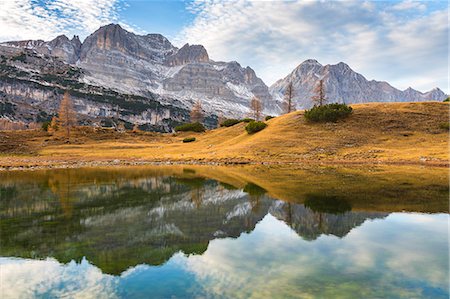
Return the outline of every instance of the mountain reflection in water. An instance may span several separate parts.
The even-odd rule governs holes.
[[[296,250],[288,244],[295,243],[302,247],[322,244],[325,240],[320,236],[331,236],[332,248],[339,249],[336,242],[367,221],[379,219],[391,222],[404,214],[395,213],[391,217],[385,206],[379,209],[374,204],[366,206],[361,202],[371,197],[363,193],[361,199],[345,196],[346,192],[332,192],[333,190],[308,190],[291,201],[277,199],[270,195],[271,186],[261,186],[252,181],[241,180],[236,185],[232,179],[212,179],[192,169],[137,168],[114,171],[93,169],[46,171],[32,173],[0,174],[0,193],[1,241],[0,252],[2,269],[19,273],[49,267],[69,280],[61,284],[82,284],[82,280],[77,283],[68,279],[89,273],[104,288],[120,297],[139,296],[138,286],[145,281],[153,281],[156,296],[186,296],[187,289],[192,288],[189,296],[210,296],[210,286],[199,286],[199,274],[207,285],[211,275],[223,283],[228,279],[224,275],[231,269],[222,269],[229,263],[242,262],[241,267],[254,271],[253,262],[269,265],[279,258],[277,252],[285,255]],[[442,281],[448,273],[438,272],[436,281],[427,284],[427,291],[436,296],[448,294],[442,287]],[[238,247],[221,265],[213,264],[208,269],[208,256],[224,250],[233,250],[234,245]],[[427,193],[436,206],[440,206],[447,186],[434,187]],[[256,294],[249,288],[248,292],[230,293],[225,297],[245,297]],[[72,290],[83,289],[91,295],[90,281],[84,281],[84,286],[71,285]],[[314,251],[308,256],[302,256],[303,263],[308,264],[318,253]],[[340,258],[350,258],[345,249],[340,248],[347,253],[327,254],[327,260],[336,254]],[[313,271],[323,271],[324,264],[317,262]],[[158,287],[157,283],[164,275],[168,276],[166,283]],[[317,278],[313,278],[306,287],[314,289]],[[56,295],[48,290],[43,290],[39,295]],[[394,200],[381,191],[381,195],[388,202]],[[416,285],[406,294],[418,294]],[[294,264],[285,265],[286,272],[299,261],[292,260]],[[137,274],[146,276],[135,280],[130,278]],[[438,222],[449,216],[439,214]],[[119,282],[104,274],[114,274]],[[135,286],[134,291],[129,285],[120,287],[125,282]],[[296,284],[294,276],[288,286]],[[259,257],[252,261],[251,252]],[[449,257],[439,256],[441,262]],[[374,263],[369,260],[358,263]],[[66,285],[61,294],[68,291]],[[8,293],[3,284],[2,291]],[[249,253],[248,259],[241,258]],[[364,259],[364,253],[357,258]],[[339,259],[331,263],[340,263]],[[151,266],[164,265],[160,268]]]

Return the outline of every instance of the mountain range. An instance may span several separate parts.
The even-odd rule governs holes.
[[[219,114],[228,117],[242,117],[249,113],[249,101],[254,95],[262,101],[265,113],[276,115],[282,112],[284,90],[291,81],[294,88],[294,101],[298,109],[310,107],[313,90],[319,80],[324,80],[327,99],[331,102],[360,103],[364,102],[417,101],[444,100],[447,96],[437,88],[425,94],[410,88],[401,92],[385,82],[369,81],[343,63],[323,66],[315,60],[306,60],[285,78],[279,80],[269,88],[250,67],[242,67],[237,61],[225,62],[211,60],[204,46],[186,44],[180,48],[175,47],[168,39],[159,34],[138,35],[127,31],[117,24],[110,24],[100,28],[81,42],[77,35],[70,39],[63,34],[50,41],[34,40],[4,42],[0,44],[0,117],[28,122],[48,119],[57,109],[63,91],[70,90],[77,110],[83,123],[106,125],[120,119],[129,125],[136,124],[147,130],[170,131],[174,124],[189,121],[189,110],[195,101],[201,101],[203,108],[208,116],[204,122],[209,126],[213,126]]]
[[[327,102],[352,104],[355,103],[378,102],[408,102],[431,101],[442,101],[447,97],[444,92],[437,88],[425,93],[409,88],[403,91],[397,89],[386,82],[382,82],[373,80],[369,81],[362,75],[354,71],[346,64],[342,62],[334,65],[322,65],[316,60],[310,59],[305,61],[295,68],[288,76],[275,82],[270,88],[271,93],[276,101],[282,101],[285,90],[289,83],[292,83],[295,103],[299,109],[311,108],[312,104],[311,98],[314,94],[314,90],[319,80],[323,80]]]

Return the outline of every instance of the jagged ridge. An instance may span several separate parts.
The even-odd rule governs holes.
[[[317,85],[319,80],[323,79],[325,88],[326,96],[329,102],[347,103],[386,102],[409,102],[432,101],[441,101],[447,97],[444,92],[437,88],[425,93],[409,88],[403,91],[396,89],[386,82],[381,82],[373,80],[369,81],[362,75],[354,71],[346,64],[342,62],[334,65],[322,65],[316,60],[312,59],[308,59],[295,68],[288,76],[275,82],[270,88],[271,93],[275,99],[281,102],[287,85],[292,82],[294,89],[294,101],[299,109],[310,108],[313,104],[311,100],[314,93],[314,89]]]

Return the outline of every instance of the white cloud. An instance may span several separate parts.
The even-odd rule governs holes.
[[[118,14],[124,4],[119,0],[79,0],[75,1],[67,0],[52,0],[40,2],[32,0],[1,0],[0,19],[0,41],[4,41],[28,39],[37,39],[50,40],[61,34],[65,34],[69,36],[76,34],[83,38],[103,25],[114,22],[120,22]],[[126,29],[134,29],[130,26],[123,24]]]
[[[409,10],[414,9],[425,10],[426,8],[426,7],[425,3],[419,1],[415,1],[407,0],[394,5],[393,8],[396,10]]]
[[[15,258],[1,257],[0,262],[1,275],[0,292],[3,298],[27,298],[42,297],[59,298],[63,297],[78,298],[116,298],[115,287],[117,278],[112,276],[103,274],[99,269],[83,259],[81,263],[76,263],[73,261],[67,264],[62,264],[52,258],[48,258],[45,260],[36,260]]]
[[[447,17],[448,12],[445,6],[433,11],[427,10],[425,4],[416,2],[388,3],[349,1],[204,1],[196,0],[188,8],[197,15],[195,20],[183,30],[177,40],[180,44],[185,42],[204,44],[213,60],[236,60],[245,65],[251,65],[268,85],[285,76],[304,60],[314,58],[325,64],[343,61],[369,79],[386,80],[398,88],[405,89],[410,86],[423,90],[428,90],[438,86],[445,89],[447,85],[448,22]],[[411,7],[412,11],[399,11],[399,7]]]

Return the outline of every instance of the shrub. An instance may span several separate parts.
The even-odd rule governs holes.
[[[250,123],[251,122],[256,121],[254,119],[248,118],[243,118],[245,119],[241,119],[240,122]]]
[[[196,141],[196,138],[194,137],[189,137],[184,139],[183,138],[183,143],[187,143]]]
[[[26,62],[26,54],[24,53],[23,53],[19,54],[19,55],[12,58],[13,61],[20,61],[24,63]]]
[[[446,122],[448,123],[440,123],[439,127],[444,130],[448,130],[446,131],[450,130],[450,123]]]
[[[307,194],[304,204],[305,206],[313,211],[317,212],[333,214],[342,214],[351,211],[352,207],[348,201],[342,198],[336,196],[332,196],[319,194]]]
[[[267,194],[267,190],[261,187],[260,186],[253,183],[246,183],[248,184],[244,187],[243,192],[245,192],[249,194],[249,195],[253,195],[260,196],[265,194],[266,192]]]
[[[180,131],[187,132],[185,131],[199,132],[203,132],[205,131],[205,127],[200,123],[196,122],[197,123],[190,123],[181,125],[174,128],[176,132]]]
[[[266,116],[265,119],[265,121],[267,121],[273,118],[276,118],[273,116]]]
[[[248,134],[252,134],[260,131],[267,127],[267,124],[263,123],[265,122],[257,121],[253,121],[249,123],[248,124],[245,128]]]
[[[240,121],[236,119],[228,119],[224,121],[219,125],[222,127],[230,127],[236,124],[240,123]]]
[[[444,100],[442,101],[444,102],[450,102],[450,97],[448,97]]]
[[[50,121],[46,121],[42,123],[41,127],[43,131],[48,131],[48,129],[51,123]]]
[[[335,122],[340,119],[348,117],[352,112],[352,108],[344,104],[340,104],[337,103],[333,104],[329,104],[321,106],[315,106],[309,110],[306,110],[304,115],[307,120],[313,122]]]

